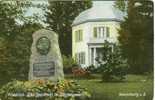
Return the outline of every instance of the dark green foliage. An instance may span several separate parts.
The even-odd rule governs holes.
[[[28,75],[27,76],[28,72],[29,66],[30,48],[32,43],[32,33],[41,27],[35,24],[25,24],[25,25],[21,27],[18,31],[18,34],[17,34],[15,39],[10,41],[11,40],[4,40],[3,45],[2,43],[0,51],[2,54],[0,56],[1,56],[0,68],[0,77],[2,77],[4,78],[1,78],[1,82],[3,81],[4,83],[11,80],[16,79],[23,80],[27,79]]]
[[[77,62],[71,57],[73,56],[64,56],[63,54],[63,65],[64,73],[72,73],[72,69],[76,64],[77,66]]]
[[[93,66],[95,65],[91,65],[89,66],[85,69],[91,73],[98,73],[100,69],[100,68]]]
[[[4,0],[0,0],[0,42],[0,84],[2,84],[14,79],[18,79],[23,80],[27,79],[28,70],[29,66],[29,63],[30,49],[32,41],[32,33],[38,29],[42,26],[35,23],[27,21],[24,21],[24,24],[22,25],[18,23],[17,22],[16,20],[21,18],[25,18],[23,16],[24,10],[26,7],[27,3],[24,3],[28,0],[24,1],[19,1],[15,0],[11,2],[13,2],[13,4],[7,3],[6,4]]]
[[[59,40],[60,48],[62,53],[67,56],[67,55],[71,54],[72,51],[71,50],[72,46],[71,48],[72,38],[72,30],[71,26],[73,21],[78,14],[84,10],[89,8],[91,6],[91,2],[90,0],[76,1],[75,2],[69,1],[65,2],[67,1],[51,1],[49,0],[48,12],[47,10],[45,17],[46,15],[46,23],[50,26],[48,27],[52,29],[59,34]]]
[[[152,72],[153,70],[153,2],[145,0],[143,1],[133,0],[129,0],[128,3],[128,7],[127,16],[126,16],[124,21],[120,23],[119,36],[118,38],[121,45],[121,48],[123,52],[123,56],[127,59],[130,66],[130,72],[132,73],[141,74],[147,72]]]
[[[114,7],[118,9],[123,12],[126,12],[126,2],[128,1],[124,0],[116,0],[115,3]]]
[[[99,66],[100,72],[102,75],[102,80],[105,81],[121,80],[122,80],[126,77],[124,77],[127,73],[127,69],[128,67],[126,62],[127,61],[123,59],[121,53],[120,49],[116,46],[113,44],[111,44],[107,42],[105,42],[104,47],[102,49],[102,53],[103,57],[100,59],[96,58],[98,59],[96,59],[99,64],[100,64]],[[112,46],[114,46],[113,50],[112,51]]]
[[[19,26],[20,26],[17,22],[17,20],[21,20],[25,18],[23,17],[25,10],[31,3],[29,0],[20,1],[16,0],[8,1],[4,0],[0,0],[0,9],[1,7],[0,12],[0,37],[7,39],[11,41],[11,40],[15,39],[16,35],[17,33],[18,35]]]

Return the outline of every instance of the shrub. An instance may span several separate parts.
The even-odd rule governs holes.
[[[96,66],[92,65],[89,66],[85,69],[91,73],[98,73],[99,71],[99,67],[95,67]]]
[[[71,73],[72,69],[73,66],[77,65],[77,63],[71,56],[67,56],[69,57],[63,55],[63,64],[64,72],[67,73]]]
[[[56,99],[61,98],[61,100],[71,100],[72,97],[72,100],[82,100],[79,98],[90,98],[90,95],[86,89],[80,87],[76,82],[67,80],[63,80],[56,82],[41,80],[34,80],[32,81],[24,81],[26,82],[20,81],[14,81],[7,84],[3,86],[0,90],[0,98],[3,100],[19,100],[17,99],[24,100],[36,100],[36,98],[38,98],[42,100],[58,100]],[[74,97],[70,95],[66,95],[68,94],[81,94],[81,96],[79,97],[76,96]],[[76,99],[77,98],[79,99]]]
[[[118,46],[117,46],[113,44],[113,51],[111,47],[112,44],[108,43],[109,42],[105,42],[104,47],[102,49],[102,55],[103,55],[101,59],[97,58],[96,59],[100,66],[99,66],[101,74],[102,74],[102,80],[105,81],[111,81],[115,80],[119,81],[124,79],[126,74],[127,74],[128,65],[127,64],[126,60],[122,58],[121,52]]]

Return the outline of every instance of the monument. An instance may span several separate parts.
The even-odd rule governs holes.
[[[29,80],[43,79],[47,80],[46,79],[54,81],[56,81],[64,78],[63,67],[61,55],[59,46],[58,41],[58,35],[54,32],[50,30],[42,29],[33,34],[33,42],[31,48],[30,64],[29,75]]]

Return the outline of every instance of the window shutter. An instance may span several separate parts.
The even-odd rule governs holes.
[[[84,31],[80,30],[80,41],[84,40],[83,39],[83,32]]]
[[[81,64],[83,64],[83,53],[81,51]]]
[[[102,27],[98,27],[98,34],[99,36],[97,37],[101,38],[101,31]]]
[[[85,64],[85,53],[83,51],[83,64]]]
[[[80,57],[78,52],[77,56],[78,54],[78,64],[80,64]]]
[[[79,30],[75,31],[75,42],[78,42],[83,40],[83,30]]]
[[[94,27],[94,38],[97,38],[97,27]]]
[[[109,28],[110,27],[106,27],[106,37],[110,37]]]

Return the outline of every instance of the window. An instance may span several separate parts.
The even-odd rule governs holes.
[[[104,35],[104,27],[94,27],[94,38],[102,38]]]
[[[85,64],[85,53],[83,52],[79,52],[81,53],[76,53],[75,56],[76,60],[78,64]]]
[[[81,58],[81,64],[85,64],[85,53],[83,51],[81,54],[80,60]]]
[[[83,31],[82,30],[79,30],[75,31],[75,41],[78,42],[82,41],[83,39]]]
[[[101,38],[110,37],[109,28],[110,27],[94,27],[93,31],[95,32],[93,33],[94,35],[93,34],[94,38]]]

